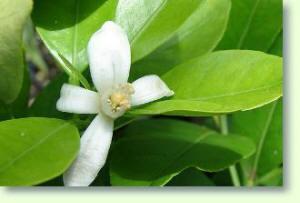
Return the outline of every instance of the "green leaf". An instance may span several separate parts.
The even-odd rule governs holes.
[[[192,14],[179,28],[172,37],[146,57],[139,61],[133,64],[130,75],[130,79],[133,80],[147,74],[153,74],[162,75],[175,66],[192,58],[198,57],[207,53],[214,49],[222,37],[226,27],[229,16],[230,6],[231,4],[229,0],[201,0],[197,9]]]
[[[22,86],[17,98],[10,104],[1,104],[1,101],[0,104],[0,120],[5,120],[15,118],[20,118],[26,116],[28,111],[28,107],[30,88],[31,82],[29,76],[29,74],[27,68],[24,68],[24,77],[22,82]]]
[[[245,0],[241,1],[237,0],[232,0],[232,9],[227,30],[218,48],[221,49],[253,49],[262,51],[277,55],[282,57],[282,0]],[[239,133],[253,138],[257,145],[262,144],[262,149],[258,148],[256,166],[254,167],[254,156],[242,162],[241,165],[243,170],[244,180],[245,184],[254,184],[255,179],[263,177],[267,177],[273,168],[278,166],[282,161],[282,106],[281,101],[276,101],[267,106],[257,109],[251,111],[235,113],[232,117],[232,130]],[[265,128],[269,117],[272,120],[270,126]],[[256,184],[260,184],[258,179]],[[277,109],[273,109],[275,105]]]
[[[79,148],[79,134],[76,127],[64,121],[56,119],[42,118],[25,118],[6,121],[0,123],[0,185],[6,186],[21,185],[34,185],[46,181],[63,173],[70,165],[76,156]]]
[[[86,47],[89,39],[92,34],[100,28],[105,21],[113,19],[116,5],[116,0],[36,0],[33,12],[33,21],[37,28],[37,30],[45,44],[48,48],[53,56],[61,63],[63,64],[58,54],[59,53],[63,55],[75,67],[80,71],[82,71],[88,66]]]
[[[156,102],[134,109],[128,113],[135,114],[162,114],[191,116],[212,114],[219,113],[227,113],[242,110],[248,110],[271,102],[282,96],[282,58],[256,51],[236,50],[229,50],[215,52],[192,60],[176,67],[161,77],[176,94],[169,99]]]
[[[24,66],[22,46],[22,36],[23,28],[31,10],[32,4],[32,0],[1,0],[0,5],[1,12],[0,15],[0,77],[0,101],[1,101],[7,104],[12,103],[17,97],[21,89],[22,85]]]
[[[247,138],[236,136],[223,136],[218,133],[197,125],[181,121],[162,119],[155,120],[141,120],[133,123],[126,128],[123,133],[121,138],[116,142],[112,149],[111,163],[110,167],[111,185],[164,185],[173,177],[186,168],[191,167],[195,167],[205,171],[219,171],[246,157],[250,156],[255,150],[253,143]]]
[[[137,117],[131,117],[124,116],[117,118],[114,122],[114,130],[117,130],[127,125],[133,121],[137,119]]]
[[[268,53],[280,56],[282,56],[282,52],[283,40],[283,34],[282,32],[280,33],[279,34],[274,41],[274,42],[270,48],[269,47]]]
[[[151,52],[169,39],[184,22],[197,8],[201,4],[203,0],[179,0],[175,1],[163,0],[150,1],[146,0],[119,0],[119,1],[116,13],[116,22],[124,28],[128,35],[132,50],[132,62],[136,61],[142,58]]]
[[[195,168],[189,168],[183,171],[172,179],[166,186],[213,186],[215,185],[204,173],[199,170]]]
[[[271,186],[282,186],[283,180],[283,172],[282,168],[276,168],[271,171],[258,179],[257,182],[258,185]]]
[[[76,83],[73,85],[79,85],[79,81],[82,84],[84,88],[90,90],[91,88],[88,81],[87,80],[78,70],[74,67],[73,66],[70,62],[59,53],[58,54],[61,59],[63,63],[62,69],[63,68],[66,74],[67,73],[69,76],[69,80]]]
[[[230,132],[237,133],[246,136],[250,138],[255,142],[257,146],[257,150],[255,154],[250,158],[246,160],[242,161],[241,165],[243,170],[244,178],[245,182],[249,184],[255,184],[255,180],[265,175],[274,169],[279,167],[282,162],[282,99],[272,103],[261,108],[256,109],[251,111],[236,113],[232,115],[231,122],[231,127]]]
[[[282,0],[232,0],[232,8],[229,21],[227,30],[224,36],[217,49],[244,49],[264,51],[268,52],[268,51],[273,45],[277,38],[282,32]]]

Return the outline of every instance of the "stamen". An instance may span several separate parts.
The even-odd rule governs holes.
[[[121,111],[125,111],[129,109],[131,107],[130,102],[131,104],[130,98],[131,96],[134,92],[134,90],[131,84],[127,83],[128,84],[122,84],[118,86],[115,90],[109,97],[107,100],[108,105],[109,104],[111,108],[111,112],[114,113]]]

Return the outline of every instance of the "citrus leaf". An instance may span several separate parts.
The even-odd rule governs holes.
[[[222,37],[226,27],[229,16],[231,3],[229,0],[201,0],[196,10],[192,14],[178,29],[173,36],[147,56],[133,64],[131,69],[130,80],[136,79],[147,74],[151,74],[162,75],[179,64],[187,61],[188,60],[208,53],[214,49]]]
[[[247,138],[236,136],[223,136],[214,131],[208,129],[197,125],[181,121],[166,119],[159,119],[155,120],[142,120],[132,123],[123,131],[122,136],[113,146],[110,167],[111,185],[164,185],[173,177],[186,168],[191,167],[196,167],[201,170],[206,171],[219,171],[246,157],[250,156],[255,150],[253,143]]]
[[[1,0],[0,5],[1,12],[0,15],[0,77],[1,75],[0,84],[0,102],[3,102],[7,104],[12,103],[17,97],[22,87],[23,76],[24,70],[24,59],[22,47],[22,38],[23,28],[29,15],[31,11],[32,5],[32,0]]]
[[[174,68],[161,77],[175,93],[173,97],[160,101],[151,103],[132,110],[128,113],[135,114],[163,114],[174,115],[195,116],[213,114],[227,113],[242,110],[249,110],[269,103],[281,97],[282,93],[282,58],[256,51],[236,50],[229,50],[215,52],[189,61]]]
[[[175,1],[163,0],[150,1],[146,0],[119,0],[116,12],[116,22],[124,28],[127,33],[132,49],[132,62],[137,61],[153,51],[156,48],[170,38],[175,32],[193,12],[200,4],[203,0],[179,0]],[[180,13],[178,9],[178,8],[180,8]]]
[[[40,36],[47,47],[56,60],[62,64],[63,64],[58,54],[59,53],[65,57],[72,65],[80,71],[82,71],[87,68],[88,63],[87,58],[87,53],[86,49],[88,41],[91,35],[100,28],[105,21],[113,19],[116,5],[116,0],[40,0],[36,0],[35,3],[32,17],[35,25]]]
[[[256,109],[251,111],[236,113],[232,115],[231,120],[231,126],[230,131],[233,133],[237,133],[248,137],[252,139],[256,144],[257,148],[257,152],[251,157],[241,162],[241,166],[243,170],[245,184],[255,184],[255,181],[261,177],[264,176],[275,168],[279,167],[283,160],[282,149],[283,140],[282,135],[282,100],[279,100],[272,103],[261,108]]]
[[[55,177],[63,173],[70,165],[76,156],[79,148],[79,134],[76,127],[64,121],[56,119],[44,118],[32,118],[17,119],[0,122],[0,185],[6,186],[21,185],[34,185],[45,181]]]

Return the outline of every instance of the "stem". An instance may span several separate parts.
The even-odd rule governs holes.
[[[235,165],[233,165],[229,167],[229,170],[233,185],[237,187],[241,186],[238,173]],[[220,121],[220,129],[222,134],[224,135],[228,135],[228,131],[227,116],[225,115],[221,115],[220,117],[219,115]]]
[[[69,75],[69,83],[73,85],[79,86],[80,82],[79,82],[78,78],[73,75]]]
[[[73,66],[70,62],[59,53],[58,54],[60,58],[60,61],[61,67],[69,76],[69,81],[70,83],[75,85],[79,85],[80,82],[86,89],[91,89],[89,83],[85,77],[74,67]]]
[[[256,184],[256,174],[258,165],[262,150],[270,125],[272,121],[273,116],[276,106],[277,102],[273,102],[273,104],[269,111],[267,119],[258,144],[252,168],[250,172],[250,176],[248,180],[248,186],[252,186]]]
[[[233,165],[229,167],[229,169],[232,181],[234,185],[234,186],[239,187],[241,186],[237,170],[235,166],[236,165]]]

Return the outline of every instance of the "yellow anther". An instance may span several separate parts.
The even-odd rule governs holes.
[[[122,108],[125,109],[129,109],[130,107],[130,102],[128,97],[130,97],[126,94],[123,94],[119,92],[115,92],[117,93],[114,93],[110,96],[109,101],[108,103],[110,104],[113,112],[116,112],[122,109]]]
[[[108,108],[104,107],[103,109],[107,109],[107,112],[110,116],[111,112],[113,116],[122,114],[131,107],[131,96],[134,92],[134,90],[132,85],[128,83],[124,84],[121,84],[117,86],[114,87],[114,88],[107,98],[106,102],[105,102]]]

